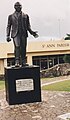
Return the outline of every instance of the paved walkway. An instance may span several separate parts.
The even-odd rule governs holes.
[[[59,92],[53,91],[55,92],[49,91],[43,91],[42,89],[42,102],[38,103],[39,102],[35,103],[31,103],[18,105],[13,105],[9,106],[5,99],[5,91],[4,90],[0,91],[0,120],[63,120],[57,116],[67,113],[70,113],[70,92]],[[63,79],[68,78],[69,80],[70,76],[66,77],[63,77]],[[61,78],[57,78],[57,80],[59,79],[61,80],[62,78],[61,76]],[[44,82],[46,83],[45,80]],[[42,84],[44,84],[43,82]]]
[[[46,82],[48,83],[41,84],[42,87],[46,85],[48,85],[60,82],[68,80],[69,79],[62,79],[64,80],[59,80],[51,82]]]
[[[70,75],[68,76],[64,76],[52,78],[49,78],[49,80],[46,79],[44,82],[42,79],[41,86],[41,87],[46,85],[50,85],[51,84],[60,82],[68,80],[70,80]]]

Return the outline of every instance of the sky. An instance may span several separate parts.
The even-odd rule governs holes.
[[[14,11],[14,3],[18,1],[19,2],[22,4],[22,11],[27,14],[29,15],[31,26],[32,30],[38,31],[39,37],[38,39],[59,39],[57,38],[61,39],[65,37],[66,35],[66,33],[70,33],[70,0],[1,0],[0,3],[0,42],[2,42],[6,41],[6,30],[8,15],[12,14]],[[34,39],[35,41],[35,38],[29,34],[29,39]]]

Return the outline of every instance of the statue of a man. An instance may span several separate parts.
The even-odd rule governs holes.
[[[21,11],[22,7],[22,5],[18,2],[16,2],[14,6],[15,10],[15,12],[13,14],[9,15],[8,19],[7,30],[7,42],[11,41],[10,36],[10,32],[11,34],[11,38],[13,38],[14,45],[15,51],[15,66],[18,67],[19,67],[21,63],[22,66],[24,66],[28,65],[26,63],[26,47],[27,43],[28,31],[31,32],[29,33],[35,37],[39,37],[38,36],[37,32],[31,30],[29,19],[29,16]],[[20,60],[21,58],[21,62],[20,64]]]

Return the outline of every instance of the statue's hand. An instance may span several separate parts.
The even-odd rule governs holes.
[[[38,33],[36,30],[34,33],[33,31],[33,35],[36,39],[39,35],[36,33]]]
[[[7,38],[7,42],[10,42],[11,40],[9,36]]]

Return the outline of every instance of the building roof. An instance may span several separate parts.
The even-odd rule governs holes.
[[[37,52],[35,53],[40,52],[46,52],[51,51],[49,52],[54,51],[66,51],[64,50],[69,51],[66,53],[70,53],[70,40],[62,40],[58,41],[60,40],[54,41],[56,40],[52,40],[48,41],[32,41],[28,42],[27,47],[27,53],[33,53]],[[6,43],[8,42],[4,43],[0,43],[0,59],[7,58],[8,56],[8,54],[13,54],[14,52],[14,46],[12,42]]]

